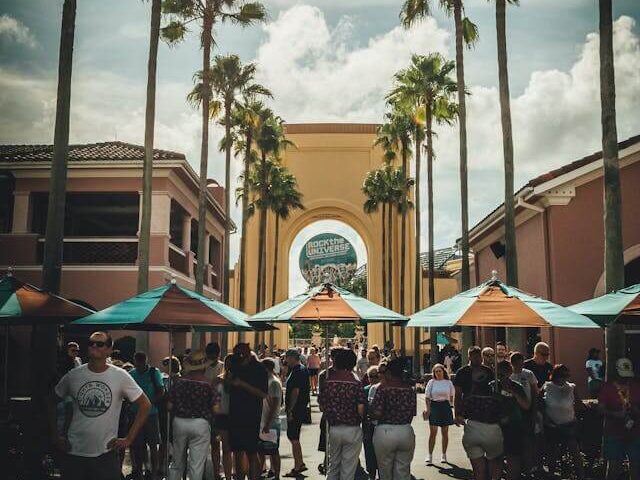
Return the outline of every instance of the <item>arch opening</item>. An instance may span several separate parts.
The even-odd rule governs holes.
[[[349,281],[342,286],[360,296],[367,297],[367,276],[366,271],[363,267],[367,264],[368,252],[367,245],[358,231],[348,224],[339,220],[316,220],[299,229],[291,243],[288,254],[289,273],[288,280],[289,297],[301,293],[309,289],[309,283],[305,279],[300,267],[300,256],[306,243],[315,236],[321,234],[336,234],[342,236],[352,245],[356,255],[357,268]],[[352,323],[342,323],[331,327],[329,333],[334,343],[345,344],[350,341],[361,343],[364,339],[365,331]],[[304,325],[292,325],[290,332],[290,340],[294,345],[303,347],[311,345],[319,346],[318,342],[320,337],[318,327],[310,324]]]

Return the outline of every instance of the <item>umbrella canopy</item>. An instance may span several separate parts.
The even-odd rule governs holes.
[[[220,302],[211,299],[179,286],[173,280],[167,284],[118,303],[91,315],[71,323],[72,326],[99,326],[105,329],[116,329],[162,331],[189,331],[192,327],[197,328],[201,331],[232,331],[253,330],[246,320],[248,316],[242,312]]]
[[[586,317],[556,304],[502,283],[494,277],[490,280],[480,285],[414,314],[406,326],[413,327],[430,327],[439,328],[459,326],[503,327],[556,327],[579,328],[599,328],[597,324]]]
[[[0,324],[21,325],[30,325],[38,323],[46,323],[53,324],[64,323],[77,318],[84,317],[93,313],[94,311],[71,301],[43,290],[35,286],[18,280],[10,273],[0,279]]]
[[[568,309],[588,317],[602,326],[605,326],[612,322],[616,321],[623,323],[640,324],[640,283],[632,286],[589,300],[573,305]]]
[[[365,323],[378,322],[389,322],[406,321],[407,317],[401,315],[330,283],[325,283],[273,306],[253,316],[251,320],[254,324],[258,322],[282,322],[286,323],[305,322],[347,322],[356,321]]]

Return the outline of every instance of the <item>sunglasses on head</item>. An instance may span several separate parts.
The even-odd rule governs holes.
[[[108,343],[104,341],[91,341],[91,339],[88,343],[88,346],[91,347],[104,348],[102,347],[108,346]]]

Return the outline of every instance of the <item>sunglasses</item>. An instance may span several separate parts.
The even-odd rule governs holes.
[[[89,341],[88,344],[89,347],[93,347],[102,348],[106,346],[109,346],[107,342],[103,341]]]

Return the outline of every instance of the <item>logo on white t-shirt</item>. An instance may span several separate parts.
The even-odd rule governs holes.
[[[78,391],[77,398],[79,409],[86,417],[97,417],[105,413],[110,407],[112,403],[112,392],[110,388],[106,383],[99,381],[89,381],[82,385]]]

